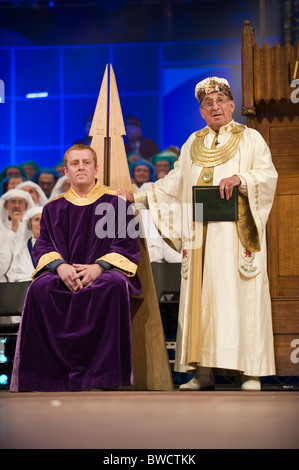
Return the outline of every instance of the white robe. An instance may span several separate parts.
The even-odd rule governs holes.
[[[235,155],[226,162],[214,168],[213,185],[219,185],[222,178],[238,174],[244,182],[251,213],[257,229],[261,249],[247,258],[247,253],[240,240],[236,222],[208,222],[203,267],[195,265],[196,248],[202,244],[202,237],[195,230],[197,244],[188,242],[188,236],[193,235],[192,208],[192,186],[196,185],[203,168],[192,161],[190,157],[190,149],[195,136],[194,132],[182,147],[181,154],[172,171],[165,177],[157,182],[146,192],[135,195],[136,209],[141,209],[143,203],[147,202],[155,223],[159,229],[174,245],[178,251],[183,250],[180,304],[176,347],[175,370],[183,372],[193,371],[196,366],[211,367],[217,369],[239,371],[247,375],[262,376],[275,374],[271,305],[267,272],[266,247],[266,223],[272,206],[277,180],[277,173],[273,165],[269,149],[262,137],[256,130],[245,127],[241,143]],[[232,123],[221,128],[218,137],[219,147],[225,144],[231,135]],[[209,132],[205,138],[205,144],[209,149],[215,136],[214,131],[208,127]],[[190,338],[195,336],[198,342],[194,345]],[[173,204],[174,215],[169,210]]]
[[[9,269],[7,273],[8,282],[17,282],[32,281],[32,275],[35,269],[32,260],[27,244],[28,240],[25,240],[21,248],[14,253],[12,261]],[[31,237],[32,246],[34,246],[36,239]]]

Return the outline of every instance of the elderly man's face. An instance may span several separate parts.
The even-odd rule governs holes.
[[[7,202],[6,200],[4,206],[7,209],[10,217],[14,214],[17,213],[23,214],[27,208],[27,204],[28,205],[26,200],[20,197],[12,197],[14,198],[10,198]]]
[[[220,92],[215,92],[206,95],[203,100],[201,104],[200,111],[203,118],[206,122],[209,127],[210,127],[216,132],[223,126],[227,124],[232,120],[232,116],[235,108],[235,103],[227,97],[224,93]]]

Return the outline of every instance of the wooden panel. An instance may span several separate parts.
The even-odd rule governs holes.
[[[289,299],[281,298],[272,298],[272,309],[273,329],[274,333],[287,334],[297,334],[299,339],[299,298],[293,298]]]
[[[257,46],[254,30],[249,21],[245,21],[242,36],[242,114],[247,116],[247,126],[259,131],[269,146],[272,154],[273,162],[278,173],[278,181],[276,194],[267,226],[268,262],[268,268],[273,315],[273,325],[275,336],[276,375],[299,375],[299,361],[292,362],[291,358],[295,348],[291,346],[292,341],[299,337],[299,258],[298,254],[299,238],[299,110],[298,104],[291,103],[291,94],[293,90],[290,86],[290,64],[299,59],[299,44],[292,46],[288,44],[282,47],[276,44],[271,49],[267,43],[261,49]],[[299,358],[299,339],[298,340],[298,360]]]
[[[278,285],[278,290],[276,295],[288,297],[297,296],[299,296],[299,281],[298,277],[277,277]]]
[[[299,169],[299,163],[298,158],[297,156],[291,157],[284,156],[283,158],[273,157],[273,163],[279,175],[280,176],[284,176],[296,173],[298,173]]]
[[[277,191],[278,195],[299,195],[299,175],[287,175],[289,176],[283,175],[279,175],[277,187]],[[298,159],[296,160],[299,160],[299,156]]]
[[[279,157],[286,156],[299,155],[299,127],[274,127],[270,126],[270,142],[271,152],[273,157],[277,156]]]
[[[276,376],[295,376],[299,375],[299,334],[295,336],[291,334],[289,335],[274,335],[275,360],[276,364]]]
[[[299,205],[299,195],[287,195],[278,197],[278,212],[279,226],[278,237],[279,259],[279,276],[299,276],[299,253],[298,249],[299,243],[299,215],[298,211]],[[299,284],[299,277],[298,282]]]

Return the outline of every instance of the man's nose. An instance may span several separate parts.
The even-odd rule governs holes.
[[[216,100],[212,102],[212,109],[218,109],[219,107],[218,101]]]

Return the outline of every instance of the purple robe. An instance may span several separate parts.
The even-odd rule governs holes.
[[[91,264],[108,255],[108,259],[114,268],[103,272],[89,288],[85,288],[78,292],[70,292],[58,275],[37,266],[37,276],[28,289],[21,321],[10,388],[11,391],[79,391],[98,388],[109,388],[133,385],[133,371],[131,349],[131,329],[130,296],[142,293],[137,273],[129,270],[139,263],[139,241],[138,236],[134,238],[126,233],[126,226],[134,221],[127,202],[108,191],[95,201],[83,206],[71,202],[64,196],[49,202],[44,208],[41,223],[40,236],[34,247],[33,256],[37,263],[58,252],[64,261],[71,263]],[[107,233],[108,224],[116,228],[103,239],[101,233]]]

